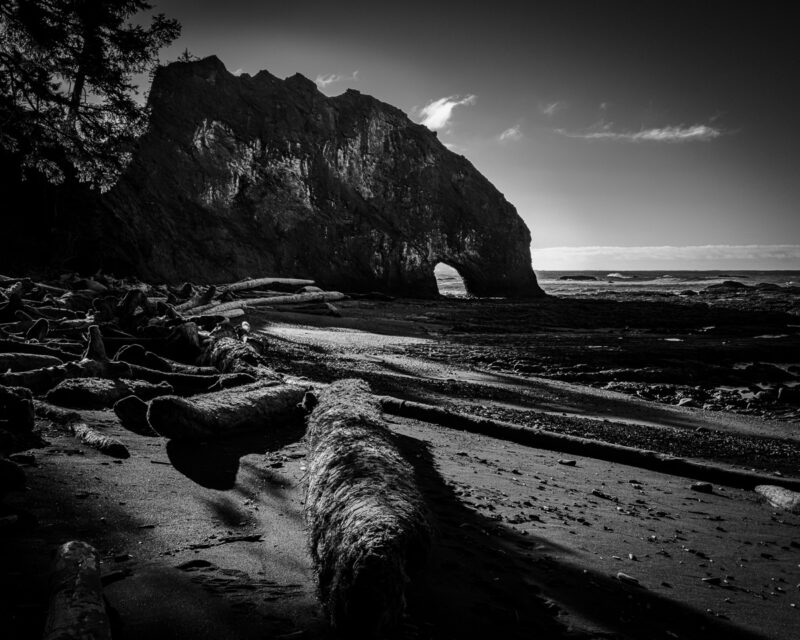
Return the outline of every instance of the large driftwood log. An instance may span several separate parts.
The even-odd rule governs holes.
[[[339,292],[321,292],[317,293],[308,293],[269,297],[244,299],[223,303],[214,303],[195,309],[195,313],[219,313],[231,309],[255,307],[262,305],[275,306],[275,305],[296,304],[323,302],[333,302],[344,299],[348,296]]]
[[[281,384],[271,381],[258,381],[238,388],[200,395],[187,399],[171,396],[156,398],[149,404],[148,421],[151,427],[162,436],[173,439],[207,439],[220,438],[265,429],[272,423],[299,417],[302,413],[297,406],[309,387],[290,384]]]
[[[0,385],[26,387],[36,394],[45,393],[64,380],[85,377],[138,379],[153,383],[165,382],[171,385],[177,394],[189,394],[206,392],[214,385],[225,384],[227,379],[224,374],[210,375],[195,375],[157,371],[141,366],[108,360],[102,338],[98,327],[94,324],[89,330],[89,343],[81,361],[65,363],[57,366],[22,372],[15,372],[0,374]],[[241,382],[238,378],[234,382]]]
[[[370,393],[369,386],[361,380],[342,380],[331,385],[321,393],[318,404],[310,416],[307,433],[309,449],[305,514],[310,536],[310,549],[318,575],[320,594],[334,628],[341,634],[359,637],[378,637],[380,633],[398,627],[404,608],[404,595],[411,579],[426,563],[431,541],[431,528],[425,502],[414,481],[414,469],[402,456],[393,437],[383,422],[378,401]]]
[[[62,362],[73,361],[81,357],[48,345],[5,339],[0,339],[0,353],[24,353],[51,356],[60,359]]]
[[[195,375],[219,375],[219,370],[212,366],[203,366],[189,365],[181,363],[165,358],[147,350],[142,346],[138,344],[131,344],[123,347],[117,352],[114,358],[115,360],[137,365],[159,371],[181,373]]]
[[[158,396],[175,394],[173,387],[164,381],[156,384],[140,380],[131,380],[100,378],[73,378],[61,382],[46,394],[46,401],[55,405],[64,407],[94,409],[109,407],[122,398],[133,395],[146,401]]]
[[[51,570],[50,585],[50,602],[42,640],[111,640],[111,629],[104,605],[98,555],[95,549],[87,543],[79,541],[72,541],[63,545],[57,550]]]
[[[240,291],[273,285],[295,286],[298,287],[313,285],[315,281],[311,280],[290,278],[281,278],[265,277],[263,278],[249,279],[226,285],[222,287],[222,290],[231,292]]]
[[[62,360],[53,356],[36,354],[22,353],[15,353],[0,353],[0,371],[28,371],[34,369],[52,366],[57,366],[62,364]]]
[[[128,430],[139,435],[151,437],[160,435],[150,427],[147,418],[149,404],[136,396],[130,395],[118,401],[114,404],[114,411],[123,427]]]

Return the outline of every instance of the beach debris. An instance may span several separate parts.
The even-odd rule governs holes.
[[[410,582],[426,564],[431,542],[431,527],[425,503],[415,483],[413,467],[404,459],[382,418],[378,400],[372,396],[367,382],[349,379],[337,381],[319,394],[319,402],[309,418],[307,436],[309,446],[305,516],[309,531],[311,555],[317,570],[320,595],[334,629],[339,633],[365,637],[378,636],[382,630],[396,628],[405,609],[405,592]]]
[[[147,415],[149,426],[162,436],[173,439],[190,439],[223,438],[257,430],[267,429],[272,423],[289,422],[303,416],[297,406],[308,389],[308,385],[287,384],[269,380],[260,380],[247,385],[186,398],[174,396],[162,396],[151,401]]]
[[[690,490],[701,493],[709,494],[713,493],[713,484],[706,482],[695,482],[690,486]]]
[[[800,493],[786,489],[782,487],[771,485],[759,485],[755,487],[755,492],[761,495],[774,508],[795,513],[800,513]]]
[[[591,491],[591,495],[607,500],[612,501],[617,503],[618,499],[603,491],[599,489],[594,489]]]
[[[80,541],[69,541],[57,549],[51,570],[49,607],[42,640],[62,640],[68,638],[90,638],[94,640],[111,640],[111,630],[104,603],[100,574],[98,553],[90,544]]]
[[[235,328],[227,321],[218,325],[212,334],[209,342],[200,358],[202,364],[212,366],[221,372],[230,373],[246,373],[261,378],[268,377],[274,379],[279,377],[269,367],[267,363],[252,341],[244,341],[239,338]]]
[[[125,444],[117,438],[110,437],[103,434],[83,422],[73,422],[70,427],[75,437],[88,446],[93,448],[107,455],[121,459],[126,459],[131,456]]]
[[[621,582],[632,585],[640,586],[640,582],[638,579],[631,576],[623,572],[618,572],[616,575],[616,579]]]

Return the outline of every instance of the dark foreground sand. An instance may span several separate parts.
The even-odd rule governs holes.
[[[427,580],[410,598],[408,620],[399,635],[408,638],[520,637],[701,638],[796,638],[800,620],[800,516],[775,511],[751,492],[717,485],[710,495],[690,490],[692,479],[542,450],[407,419],[387,417],[414,469],[437,522],[436,559]],[[305,467],[302,427],[276,424],[249,438],[185,446],[125,432],[109,412],[83,412],[88,422],[126,441],[132,457],[118,462],[83,446],[54,426],[43,423],[48,447],[32,451],[36,464],[27,468],[29,491],[5,498],[4,510],[21,514],[22,526],[3,537],[2,614],[11,637],[40,638],[46,606],[46,571],[50,550],[67,539],[85,539],[102,553],[106,597],[114,614],[115,638],[323,638],[330,634],[316,600],[302,519],[302,484]],[[267,338],[276,367],[323,382],[352,374],[367,378],[376,391],[541,428],[583,435],[789,475],[798,475],[798,434],[791,419],[771,419],[759,414],[674,406],[473,361],[470,347],[485,349],[494,333],[484,330],[472,342],[445,320],[454,315],[470,323],[485,316],[465,316],[457,303],[359,301],[341,304],[342,319],[277,313],[253,315],[249,320]],[[535,345],[530,331],[504,335],[506,348]]]

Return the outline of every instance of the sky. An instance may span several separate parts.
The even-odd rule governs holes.
[[[182,36],[161,56],[172,61],[186,48],[199,57],[216,54],[231,72],[254,74],[263,68],[280,78],[302,72],[330,97],[351,87],[402,109],[411,119],[430,127],[451,150],[465,156],[513,203],[532,232],[533,266],[538,269],[800,269],[800,50],[793,21],[778,3],[677,2],[577,0],[477,3],[409,0],[391,4],[345,0],[334,2],[249,2],[242,0],[153,0],[157,10],[182,22]]]

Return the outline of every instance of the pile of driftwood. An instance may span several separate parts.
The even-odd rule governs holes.
[[[125,457],[128,452],[120,441],[112,441],[81,421],[78,414],[56,408],[99,409],[113,406],[124,427],[140,434],[161,433],[169,437],[201,437],[238,433],[269,416],[285,415],[303,396],[302,385],[288,383],[268,365],[262,340],[249,335],[249,323],[231,324],[231,320],[251,308],[287,309],[307,313],[339,313],[330,302],[346,298],[342,293],[319,290],[310,279],[258,278],[220,286],[154,286],[102,276],[83,278],[70,275],[50,283],[0,276],[0,452],[6,454],[30,446],[33,437],[34,413],[69,427],[81,440],[110,454]],[[242,419],[240,407],[249,406],[250,418]],[[187,403],[180,397],[205,394]],[[228,389],[244,387],[232,394]]]
[[[363,381],[346,380],[312,389],[308,382],[277,374],[266,354],[269,346],[251,334],[248,322],[230,323],[249,308],[266,306],[315,313],[338,313],[330,302],[345,298],[341,293],[317,290],[310,281],[270,278],[245,281],[221,287],[156,287],[101,277],[82,279],[70,276],[54,284],[0,276],[0,477],[3,492],[23,485],[25,475],[5,457],[12,451],[31,447],[36,417],[61,425],[87,445],[121,459],[131,455],[125,444],[88,423],[77,410],[113,408],[122,426],[135,434],[176,439],[214,440],[308,416],[308,475],[305,509],[311,554],[317,570],[321,598],[334,628],[349,635],[372,637],[397,628],[404,611],[407,587],[425,564],[431,541],[429,515],[410,464],[404,459],[382,417],[380,404]],[[57,635],[62,629],[82,626],[84,618],[103,630],[101,591],[92,566],[97,553],[85,543],[71,542],[58,551],[55,567],[56,583],[82,584],[77,596],[66,598],[56,587],[48,627]]]

